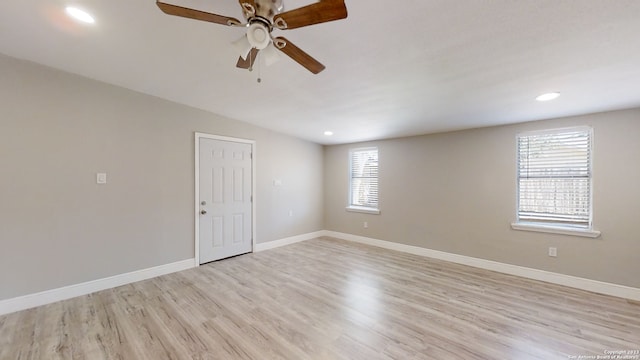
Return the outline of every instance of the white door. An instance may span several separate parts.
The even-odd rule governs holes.
[[[200,264],[250,252],[252,248],[252,144],[204,138],[200,138],[199,147],[199,258]]]

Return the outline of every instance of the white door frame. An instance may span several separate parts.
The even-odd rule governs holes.
[[[195,224],[195,267],[200,266],[199,251],[200,235],[199,231],[200,225],[200,218],[199,214],[200,206],[200,196],[199,192],[200,160],[199,151],[201,139],[209,139],[248,144],[251,144],[251,157],[252,183],[251,187],[252,195],[252,201],[251,205],[252,209],[252,229],[251,233],[252,239],[252,247],[251,252],[254,252],[256,247],[256,154],[256,144],[255,140],[244,139],[210,134],[195,132],[195,201],[194,199],[195,206],[194,210]]]

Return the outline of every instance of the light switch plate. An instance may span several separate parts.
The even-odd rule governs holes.
[[[107,174],[105,173],[97,173],[96,176],[96,183],[99,184],[106,184],[107,182]]]

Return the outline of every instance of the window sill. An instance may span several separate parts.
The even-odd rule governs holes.
[[[557,234],[575,236],[587,237],[592,238],[596,238],[601,235],[600,231],[584,229],[577,229],[565,227],[555,226],[549,226],[537,224],[527,223],[512,223],[511,228],[515,230],[538,232]]]
[[[375,208],[362,207],[354,206],[348,206],[345,211],[363,213],[372,214],[376,214],[376,215],[380,214],[380,210]]]

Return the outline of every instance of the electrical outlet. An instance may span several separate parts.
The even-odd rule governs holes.
[[[549,247],[548,251],[548,255],[551,257],[557,257],[557,248],[555,247]]]
[[[107,182],[107,174],[105,173],[97,173],[96,176],[96,183],[99,184],[106,184]]]
[[[289,210],[289,214],[288,212],[289,217],[293,217],[293,210]]]
[[[364,222],[363,225],[364,228],[368,228],[368,222]]]

